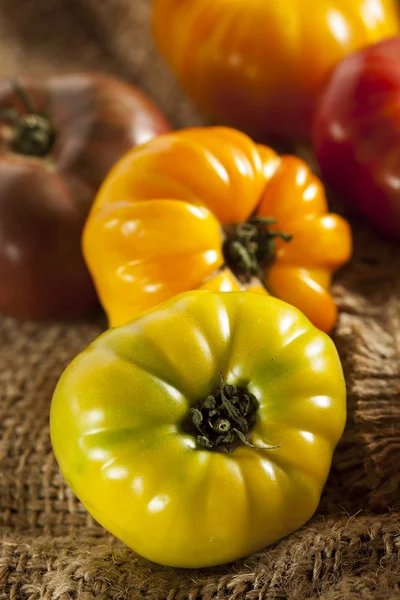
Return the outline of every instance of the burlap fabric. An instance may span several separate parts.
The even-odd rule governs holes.
[[[354,223],[356,253],[351,263],[337,275],[334,290],[342,312],[334,337],[344,362],[349,392],[347,429],[335,455],[333,466],[318,512],[310,523],[277,545],[236,564],[203,571],[174,570],[153,565],[117,542],[92,520],[67,487],[58,471],[50,446],[48,422],[49,405],[57,378],[69,361],[106,327],[102,316],[96,320],[44,325],[4,318],[0,319],[0,510],[1,537],[0,556],[0,600],[128,600],[145,597],[149,600],[273,599],[346,599],[373,598],[385,600],[400,599],[400,525],[399,504],[400,418],[400,247],[386,243],[364,225]],[[0,65],[3,74],[103,69],[133,81],[155,99],[177,127],[202,122],[181,94],[151,45],[148,27],[148,0],[12,0],[0,1]]]

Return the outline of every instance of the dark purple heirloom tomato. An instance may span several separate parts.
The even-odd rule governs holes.
[[[93,199],[107,172],[126,151],[170,129],[168,123],[153,103],[132,86],[105,75],[76,73],[42,79],[20,78],[16,81],[0,80],[0,311],[16,317],[40,319],[53,318],[66,318],[84,314],[96,308],[98,300],[81,251],[81,233]]]

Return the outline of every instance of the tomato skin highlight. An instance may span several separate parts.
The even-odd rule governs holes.
[[[330,468],[333,451],[343,432],[346,416],[346,392],[341,364],[333,340],[317,329],[298,309],[267,295],[238,292],[195,291],[179,295],[145,313],[132,322],[104,333],[70,364],[59,381],[51,404],[51,438],[57,461],[68,484],[96,520],[135,551],[152,561],[176,567],[205,567],[226,563],[246,556],[275,542],[303,525],[315,512]],[[251,441],[257,448],[240,444],[230,452],[203,448],[185,426],[193,408],[219,385],[221,371],[227,384],[246,388],[257,400],[255,423],[251,431]]]

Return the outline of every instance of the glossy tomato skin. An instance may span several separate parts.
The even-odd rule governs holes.
[[[47,116],[55,132],[55,141],[48,154],[40,158],[19,153],[10,145],[13,128],[8,120],[2,120],[0,126],[0,311],[16,317],[31,318],[65,318],[83,314],[98,306],[98,300],[81,252],[81,236],[84,223],[96,192],[109,169],[129,149],[169,129],[167,122],[153,104],[135,89],[108,76],[78,73],[57,76],[41,80],[22,78],[17,81],[29,97],[36,112]],[[3,79],[0,83],[0,106],[2,110],[14,108],[21,114],[27,111],[10,82]]]
[[[272,137],[290,139],[310,136],[311,121],[317,96],[332,68],[348,53],[399,33],[398,8],[395,0],[304,0],[264,0],[184,0],[154,0],[153,17],[154,35],[161,52],[171,66],[180,83],[201,108],[219,124],[229,125],[245,131],[257,140],[264,141]]]
[[[328,333],[333,327],[337,317],[337,308],[330,290],[332,272],[349,259],[352,249],[351,231],[347,222],[339,216],[329,213],[323,185],[305,162],[294,156],[280,156],[271,148],[259,145],[239,131],[223,127],[204,127],[168,133],[125,155],[110,172],[100,189],[85,226],[83,241],[84,253],[111,326],[122,325],[144,311],[178,293],[194,289],[208,289],[226,291],[245,289],[271,294],[296,306],[317,326]],[[259,277],[255,281],[237,280],[224,254],[224,240],[230,226],[246,223],[253,216],[276,219],[276,224],[269,227],[291,234],[292,240],[288,243],[277,238],[275,252],[270,263],[261,266]]]
[[[151,560],[176,567],[205,567],[229,562],[260,550],[303,525],[315,511],[330,468],[333,451],[343,431],[346,413],[346,392],[341,365],[334,344],[328,336],[317,329],[295,308],[271,297],[240,292],[224,293],[197,291],[177,296],[126,325],[103,334],[66,369],[57,386],[51,406],[51,436],[56,458],[67,482],[95,519],[134,550]],[[262,449],[239,445],[230,452],[203,448],[185,426],[191,408],[210,394],[219,384],[221,371],[228,384],[244,387],[257,398],[257,412],[251,435],[255,446],[279,446],[272,449]]]
[[[341,194],[348,204],[373,226],[389,236],[400,238],[400,72],[399,68],[400,36],[349,56],[336,68],[321,98],[315,119],[313,136],[315,149],[323,175],[334,190]]]

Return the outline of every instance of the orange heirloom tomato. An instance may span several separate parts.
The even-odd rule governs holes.
[[[224,124],[235,126],[263,140],[267,134],[292,138],[309,134],[312,115],[316,98],[324,81],[334,66],[344,57],[354,51],[399,33],[397,0],[276,0],[154,0],[153,28],[156,41],[161,52],[171,66],[182,86],[204,111]]]
[[[294,156],[279,156],[270,148],[256,144],[244,134],[228,128],[197,128],[166,134],[128,153],[111,171],[102,185],[86,224],[83,242],[84,254],[111,326],[126,323],[143,311],[181,292],[197,289],[228,291],[248,289],[260,293],[269,293],[296,306],[320,329],[329,332],[336,322],[337,309],[329,289],[332,271],[347,261],[351,253],[351,234],[347,222],[337,215],[327,213],[326,197],[321,183],[304,161]]]

